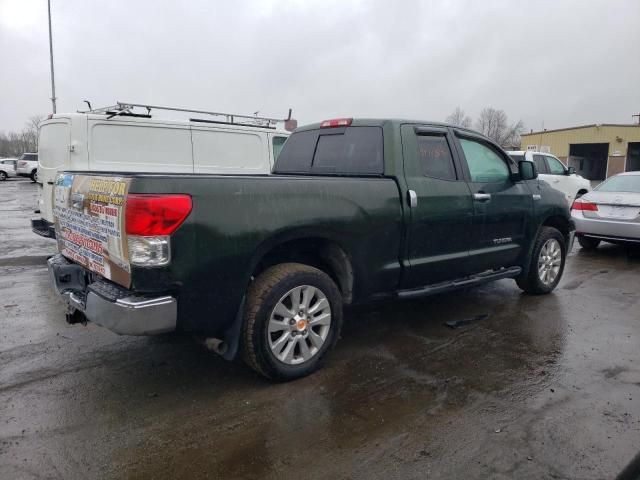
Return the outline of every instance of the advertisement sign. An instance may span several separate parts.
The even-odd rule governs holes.
[[[131,270],[128,255],[128,247],[124,236],[125,228],[124,208],[130,180],[126,178],[60,174],[56,179],[54,190],[54,213],[56,233],[59,251],[67,258],[104,277],[126,287],[131,285]]]

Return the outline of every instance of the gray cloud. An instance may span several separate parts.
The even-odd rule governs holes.
[[[52,0],[58,112],[83,108],[82,99],[89,98],[97,106],[120,100],[200,108],[283,115],[290,106],[302,124],[336,116],[391,116],[442,120],[458,105],[474,118],[485,105],[504,109],[513,120],[521,118],[528,128],[551,128],[595,122],[631,122],[631,114],[640,110],[640,28],[640,4],[637,0],[597,2],[571,1],[359,1],[189,1],[113,0],[108,1]],[[50,113],[46,0],[0,0],[0,130],[19,129],[30,115]]]

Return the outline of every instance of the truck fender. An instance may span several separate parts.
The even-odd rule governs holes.
[[[558,229],[563,235],[567,243],[567,247],[569,247],[570,234],[568,235],[550,221],[553,218],[564,218],[566,217],[561,209],[552,209],[537,226],[533,240],[530,242],[526,256],[526,261],[522,268],[521,277],[525,278],[529,273],[531,262],[531,258],[536,241],[535,241],[538,237],[543,226],[551,226]],[[572,227],[572,220],[568,219],[567,220],[570,230]]]

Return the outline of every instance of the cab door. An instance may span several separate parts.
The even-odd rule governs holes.
[[[473,199],[473,220],[469,235],[471,243],[469,260],[474,273],[517,265],[527,246],[526,233],[533,216],[533,200],[531,191],[525,182],[516,180],[512,173],[516,171],[516,167],[506,154],[498,147],[483,137],[474,136],[465,132],[456,132],[456,147],[463,163],[465,174]]]
[[[573,177],[567,175],[566,167],[561,163],[559,159],[549,155],[544,155],[548,167],[549,173],[547,181],[552,187],[562,192],[570,205],[572,203],[578,190],[573,184]]]
[[[406,257],[409,266],[403,278],[403,288],[410,288],[428,285],[465,276],[469,273],[468,254],[471,239],[469,233],[472,226],[473,208],[472,197],[453,147],[453,139],[449,128],[427,127],[408,124],[401,127],[405,178],[408,190],[405,201],[409,212],[407,231]]]

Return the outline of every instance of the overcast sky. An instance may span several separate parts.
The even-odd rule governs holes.
[[[82,99],[90,99],[94,106],[113,104],[115,100],[247,113],[258,110],[265,115],[284,116],[290,106],[302,124],[340,116],[405,117],[441,121],[458,105],[474,118],[485,105],[505,110],[511,120],[523,119],[526,129],[555,128],[592,123],[632,123],[631,115],[640,112],[640,0],[576,1],[439,1],[257,0],[253,1],[173,0],[51,0],[58,113],[83,108]],[[51,113],[46,0],[0,0],[0,131],[20,129],[28,117]]]

